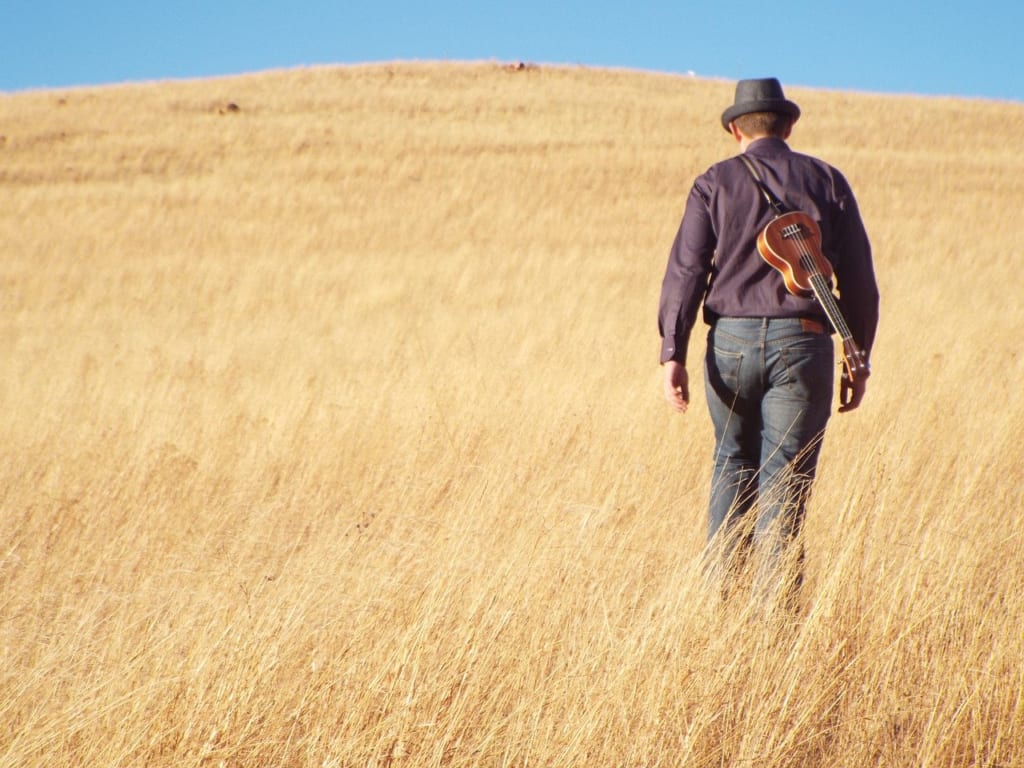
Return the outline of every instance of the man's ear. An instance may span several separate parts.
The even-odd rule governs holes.
[[[739,143],[743,137],[739,129],[736,124],[736,121],[730,121],[728,125],[731,132],[735,140]]]

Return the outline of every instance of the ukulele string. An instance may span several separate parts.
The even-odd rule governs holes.
[[[806,244],[802,226],[797,225],[795,240],[801,265],[808,274],[813,287],[817,288],[816,294],[840,335],[842,339],[847,340],[853,335],[840,311],[827,311],[838,307],[826,306],[821,297],[826,296],[834,303],[834,298],[823,275],[817,265],[816,261]]]
[[[816,295],[843,341],[843,352],[844,376],[852,380],[868,375],[870,371],[865,357],[852,338],[852,334],[824,276],[818,266],[817,261],[806,244],[802,226],[796,224],[788,237],[795,241],[801,265],[808,274]],[[822,301],[823,296],[827,301]]]
[[[852,342],[852,334],[842,314],[837,305],[826,280],[818,267],[815,259],[806,244],[803,232],[803,228],[798,225],[794,234],[801,265],[809,275],[812,285],[819,289],[816,293],[819,300],[843,341],[843,357],[845,370],[852,379],[855,375],[854,370],[858,371],[857,375],[861,375],[866,367],[859,356],[855,355],[853,361],[846,353],[847,342]],[[820,299],[824,296],[831,305],[827,306]]]

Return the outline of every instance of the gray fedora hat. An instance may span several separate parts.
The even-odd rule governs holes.
[[[774,112],[791,116],[794,122],[800,117],[800,110],[797,104],[785,98],[781,84],[777,78],[761,78],[759,79],[745,79],[737,82],[735,93],[734,104],[723,112],[721,120],[724,129],[729,131],[729,123],[741,115],[757,112]]]

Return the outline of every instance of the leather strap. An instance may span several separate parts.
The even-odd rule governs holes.
[[[768,189],[752,160],[744,154],[740,154],[739,157],[746,166],[769,205],[775,211],[777,216],[780,216],[788,211],[784,203]]]

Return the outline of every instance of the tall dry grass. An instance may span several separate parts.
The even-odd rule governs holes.
[[[1024,764],[1021,429],[1024,424],[1020,234],[1024,163],[1014,145],[1024,125],[1024,105],[787,89],[805,112],[791,144],[839,165],[854,183],[875,248],[884,306],[869,395],[860,411],[833,419],[808,523],[808,610],[795,626],[760,622],[744,604],[722,606],[699,580],[711,438],[699,390],[688,416],[674,417],[660,399],[654,314],[662,271],[691,177],[734,149],[716,122],[733,84],[650,74],[565,68],[510,70],[495,64],[394,64],[0,96],[0,457],[0,766],[1008,766]]]

